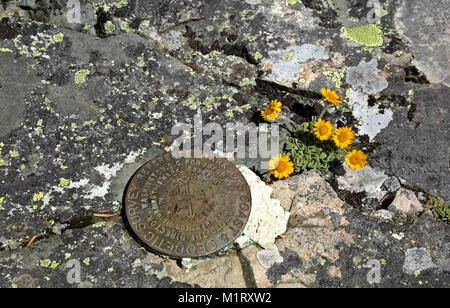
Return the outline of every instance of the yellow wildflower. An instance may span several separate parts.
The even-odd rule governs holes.
[[[274,174],[274,175],[277,179],[281,179],[289,177],[294,171],[294,166],[293,162],[290,161],[290,157],[286,155],[279,154],[278,156],[274,156],[271,161],[270,159],[269,162],[269,171]]]
[[[329,140],[333,132],[333,127],[331,122],[329,121],[325,121],[321,119],[319,119],[314,125],[315,136],[320,140],[322,140],[320,141]]]
[[[354,151],[348,153],[346,156],[346,162],[351,169],[356,170],[363,168],[366,165],[367,161],[366,162],[367,156],[360,150],[352,150]]]
[[[353,139],[355,138],[355,134],[352,129],[353,128],[347,127],[343,127],[335,130],[335,134],[333,137],[333,139],[336,145],[337,146],[343,149],[347,148],[349,146],[353,143]]]
[[[281,109],[282,103],[277,101],[278,100],[272,100],[270,104],[265,108],[261,111],[261,115],[266,121],[270,120],[274,120],[278,116],[277,112],[281,112]]]
[[[339,96],[333,89],[333,91],[330,89],[324,90],[326,89],[321,89],[321,93],[324,97],[324,101],[327,102],[327,101],[333,104],[337,105],[342,104],[342,101],[339,101]]]

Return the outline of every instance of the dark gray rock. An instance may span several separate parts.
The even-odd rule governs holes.
[[[234,95],[240,91],[197,73],[177,60],[157,49],[143,38],[135,34],[124,34],[103,39],[70,30],[56,29],[45,24],[29,23],[10,20],[9,25],[18,29],[20,37],[15,44],[25,46],[20,49],[11,46],[12,41],[0,41],[2,45],[9,44],[11,52],[0,53],[3,68],[14,73],[2,80],[5,91],[0,92],[2,116],[9,115],[2,124],[2,163],[0,167],[3,183],[0,190],[2,200],[0,222],[7,227],[0,230],[0,237],[19,242],[25,242],[34,235],[42,234],[55,223],[65,223],[93,212],[117,210],[121,203],[124,185],[115,187],[117,191],[110,190],[112,183],[122,169],[136,162],[142,163],[160,153],[161,137],[165,138],[168,147],[178,135],[171,136],[171,127],[178,122],[189,124],[196,113],[202,108],[204,124],[213,121],[222,125],[235,122],[248,123],[247,114],[235,106]],[[263,103],[254,98],[248,102],[249,109]],[[56,42],[53,37],[62,33],[62,41]],[[127,172],[124,176],[130,177],[133,172]],[[19,215],[25,212],[31,215]]]
[[[394,114],[394,120],[376,137],[382,144],[371,156],[371,165],[375,166],[404,179],[410,185],[416,186],[433,195],[440,196],[446,201],[450,201],[450,192],[447,187],[450,182],[450,175],[448,170],[449,144],[449,133],[450,127],[448,109],[448,102],[445,96],[450,95],[450,88],[443,85],[436,85],[421,88],[415,92],[410,111],[400,110]]]
[[[167,276],[163,265],[164,259],[151,254],[137,244],[125,231],[124,225],[118,220],[107,223],[100,220],[98,223],[82,229],[69,229],[60,235],[56,235],[41,241],[34,243],[31,247],[9,252],[5,251],[0,252],[0,287],[5,288],[16,287],[20,288],[31,287],[128,287],[145,287],[149,288],[162,287],[189,287],[189,284],[178,282]]]
[[[27,69],[27,66],[32,65],[32,60],[24,58],[15,59],[15,58],[12,52],[0,52],[0,66],[5,69],[4,73],[0,75],[0,138],[8,134],[14,129],[18,128],[23,121],[25,109],[25,101],[31,90],[38,86],[41,80],[34,69]]]

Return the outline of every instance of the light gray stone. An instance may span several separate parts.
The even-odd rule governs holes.
[[[268,269],[276,263],[281,263],[283,262],[283,258],[280,254],[276,245],[274,245],[272,249],[265,249],[257,252],[256,257],[259,262],[264,268]]]
[[[298,81],[299,75],[303,70],[303,66],[307,63],[330,59],[323,46],[317,46],[310,44],[306,44],[299,46],[291,46],[283,50],[270,51],[268,55],[271,57],[262,64],[267,65],[272,64],[272,71],[267,77],[274,80],[278,83],[285,85],[290,85]]]
[[[387,191],[391,192],[395,192],[401,188],[401,184],[398,178],[394,176],[390,177],[383,183],[384,189],[385,187]]]
[[[387,210],[383,209],[379,210],[378,210],[371,214],[372,216],[373,217],[383,221],[388,221],[392,220],[394,216],[393,213]]]
[[[426,270],[438,267],[433,263],[431,256],[426,248],[413,248],[407,250],[405,260],[403,266],[403,271],[407,274],[412,275],[415,271],[420,270]]]
[[[439,262],[439,267],[445,272],[450,273],[450,259],[443,259],[445,260],[441,260],[440,264]]]
[[[368,95],[361,92],[349,89],[348,94],[352,104],[352,112],[356,119],[360,119],[361,123],[358,125],[359,131],[359,135],[368,135],[372,141],[382,130],[386,128],[393,119],[393,111],[388,108],[383,110],[382,114],[377,106],[370,107],[368,104]]]

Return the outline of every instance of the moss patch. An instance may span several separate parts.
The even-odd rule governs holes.
[[[381,29],[377,25],[373,24],[368,24],[370,25],[366,25],[352,28],[342,27],[341,30],[342,33],[345,38],[352,40],[360,45],[372,47],[381,46],[383,43],[383,33]]]
[[[450,222],[450,204],[445,202],[444,201],[444,200],[439,197],[430,197],[429,200],[425,206],[425,210],[430,210],[433,215],[436,219],[442,219],[443,221]]]

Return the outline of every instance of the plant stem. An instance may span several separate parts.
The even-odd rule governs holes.
[[[357,149],[361,149],[365,147],[367,147],[369,152],[370,152],[374,150],[379,146],[381,145],[381,143],[376,141],[374,141],[372,142],[360,144],[357,144],[352,146],[347,150],[350,151]]]
[[[284,116],[281,116],[279,117],[285,119],[295,127],[298,127],[299,125],[290,119]]]
[[[331,105],[327,103],[324,107],[319,117],[319,119],[323,119],[321,118],[323,117],[330,106]]]

